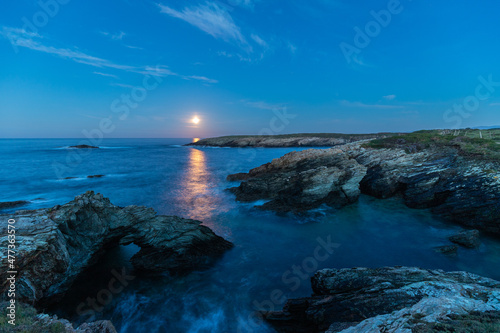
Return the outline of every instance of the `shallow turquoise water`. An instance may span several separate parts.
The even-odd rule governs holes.
[[[461,228],[441,221],[425,210],[411,210],[398,199],[379,200],[363,195],[357,203],[338,211],[323,207],[302,217],[282,216],[257,210],[250,204],[237,203],[225,189],[236,185],[225,180],[227,174],[246,171],[283,155],[293,149],[252,149],[188,148],[179,145],[190,141],[179,139],[138,140],[108,139],[102,145],[108,149],[94,150],[77,162],[72,161],[75,151],[63,148],[78,143],[78,140],[0,140],[0,154],[2,161],[0,172],[0,201],[35,199],[29,208],[48,207],[66,202],[89,189],[102,193],[119,206],[134,204],[151,206],[162,214],[171,214],[201,220],[218,234],[237,245],[208,270],[195,272],[183,277],[145,277],[133,272],[127,260],[136,250],[133,246],[115,249],[76,283],[67,297],[50,310],[78,322],[89,319],[89,315],[79,316],[76,310],[81,303],[86,310],[87,297],[96,298],[113,276],[112,270],[126,269],[127,273],[136,276],[121,292],[112,295],[112,300],[91,319],[111,319],[121,332],[274,332],[271,328],[259,323],[255,312],[259,307],[279,309],[284,298],[310,296],[309,272],[326,267],[384,266],[401,265],[450,270],[464,270],[499,279],[500,242],[485,235],[479,250],[459,249],[458,257],[449,257],[434,252],[433,247],[448,244],[447,237]],[[59,179],[54,166],[67,166],[65,176],[77,178],[69,180]],[[330,254],[318,247],[329,240],[335,245]],[[89,179],[85,176],[103,174],[103,178]]]

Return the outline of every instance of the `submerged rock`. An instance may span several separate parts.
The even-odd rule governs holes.
[[[99,149],[99,147],[95,146],[87,145],[84,144],[80,145],[71,146],[68,148],[84,149]]]
[[[415,328],[449,321],[452,316],[464,316],[470,314],[500,312],[500,282],[465,272],[448,272],[407,267],[388,267],[380,268],[325,269],[317,272],[311,279],[314,296],[307,298],[288,300],[282,311],[272,312],[263,312],[264,318],[279,332],[311,333],[320,332],[406,332],[411,333]]]
[[[8,209],[17,207],[24,206],[30,203],[30,201],[20,200],[19,201],[5,202],[0,202],[0,210],[3,209]]]
[[[458,247],[457,245],[444,245],[446,246],[442,246],[434,248],[434,251],[440,253],[448,255],[453,256],[457,255]]]
[[[52,208],[27,211],[20,211],[10,215],[0,215],[1,227],[1,247],[7,248],[7,219],[15,219],[17,247],[16,259],[17,277],[17,289],[16,298],[20,301],[35,303],[41,300],[48,301],[66,291],[83,270],[93,264],[108,249],[114,246],[134,243],[142,249],[132,257],[131,261],[135,268],[141,271],[166,271],[174,273],[187,271],[203,267],[232,247],[231,243],[216,235],[199,221],[184,219],[178,217],[157,215],[153,209],[140,206],[119,207],[111,204],[110,200],[99,194],[89,191],[66,204]],[[0,274],[2,294],[7,287],[6,276],[7,270],[3,269]],[[2,267],[7,267],[7,253],[2,253],[1,259]]]
[[[101,178],[105,176],[103,175],[91,175],[87,176],[87,178]]]
[[[467,231],[462,231],[450,237],[449,238],[450,241],[459,245],[469,248],[477,248],[480,244],[480,234],[478,230],[465,230]]]

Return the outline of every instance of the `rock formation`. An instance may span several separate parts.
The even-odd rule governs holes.
[[[264,204],[263,208],[278,211],[293,211],[298,212],[316,207],[324,203],[337,207],[341,207],[356,201],[360,193],[359,183],[366,174],[366,168],[343,152],[333,154],[331,149],[325,150],[309,150],[298,152],[293,152],[260,167],[253,169],[247,174],[239,174],[227,177],[231,180],[247,179],[238,187],[230,189],[240,201],[252,201],[260,199],[267,199],[272,200]]]
[[[359,333],[364,332],[418,332],[432,332],[427,328],[462,317],[466,319],[468,315],[491,314],[500,315],[500,282],[465,272],[448,272],[405,267],[334,269],[325,269],[318,272],[311,278],[313,297],[289,300],[281,311],[263,313],[265,319],[280,332],[310,333],[323,332]],[[461,323],[456,323],[454,328],[459,328]],[[500,324],[496,322],[497,328],[500,328]],[[491,332],[486,330],[481,332]]]
[[[117,332],[113,324],[107,320],[102,320],[83,324],[76,328],[67,320],[46,314],[38,313],[33,307],[27,304],[17,304],[16,311],[16,325],[12,325],[4,322],[0,322],[0,332],[24,333],[29,332],[48,332],[81,333],[115,333]],[[0,312],[5,319],[8,313],[7,308],[10,303],[6,302],[0,303]]]
[[[398,195],[403,198],[407,206],[414,208],[428,208],[438,215],[466,226],[494,233],[500,234],[500,167],[499,161],[477,160],[462,156],[453,148],[428,149],[413,153],[409,153],[402,149],[381,149],[363,148],[359,142],[328,149],[293,152],[244,174],[229,175],[228,181],[242,180],[241,186],[230,189],[239,201],[270,200],[261,208],[279,211],[305,211],[323,204],[339,207],[355,202],[361,192],[381,199]]]
[[[66,291],[78,275],[86,268],[94,263],[109,247],[134,243],[142,249],[132,257],[131,262],[138,271],[165,271],[176,273],[203,267],[232,247],[231,243],[216,235],[199,221],[189,220],[173,216],[158,216],[152,208],[137,206],[119,207],[110,203],[109,199],[90,191],[63,205],[48,209],[21,211],[8,215],[0,215],[1,227],[1,246],[6,249],[7,241],[7,219],[15,219],[16,236],[17,300],[35,304],[41,300],[47,301]],[[6,287],[6,268],[0,272],[1,290],[3,294]],[[1,262],[3,267],[7,267],[6,253],[2,253]]]

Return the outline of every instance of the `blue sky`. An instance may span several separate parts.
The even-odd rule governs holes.
[[[7,0],[0,14],[0,137],[83,137],[87,135],[110,137],[203,137],[236,134],[275,134],[305,132],[333,132],[354,133],[500,125],[500,22],[498,18],[500,4],[493,0],[477,2],[456,0],[424,1],[287,0],[153,1],[111,0],[107,1],[47,0],[35,1]],[[197,126],[190,121],[195,115],[202,120]]]

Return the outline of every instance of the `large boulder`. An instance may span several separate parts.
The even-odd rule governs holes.
[[[18,272],[16,279],[16,299],[33,304],[41,300],[46,301],[66,291],[83,270],[93,264],[108,249],[115,246],[134,243],[142,249],[131,258],[132,265],[141,271],[167,271],[173,273],[183,272],[204,267],[233,246],[231,243],[216,235],[199,221],[184,219],[178,217],[157,215],[153,209],[140,206],[119,207],[112,204],[109,199],[90,191],[66,204],[52,208],[18,212],[10,215],[0,215],[1,246],[7,249],[7,219],[14,219],[16,231],[16,258],[15,267]],[[7,287],[7,268],[0,271],[0,290],[3,294]],[[2,252],[1,259],[2,267],[7,267],[8,262],[7,253]]]
[[[417,327],[446,322],[452,315],[461,316],[476,312],[486,313],[500,311],[500,282],[465,272],[448,272],[407,267],[325,269],[317,272],[311,279],[314,295],[308,298],[289,300],[281,311],[263,313],[266,320],[279,332],[311,333],[322,332],[410,332]]]

